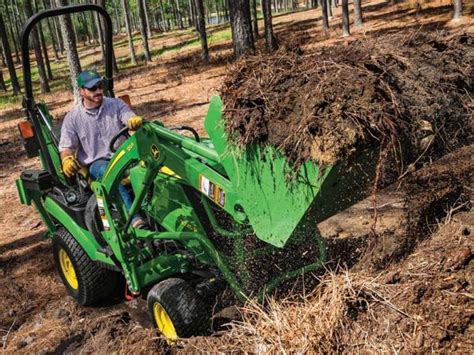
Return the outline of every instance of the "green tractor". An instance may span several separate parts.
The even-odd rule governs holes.
[[[43,18],[93,10],[104,17],[106,34],[105,94],[113,98],[112,59],[112,27],[110,17],[103,8],[95,5],[78,5],[46,10],[36,14],[25,24],[22,34],[22,47],[25,93],[23,104],[27,117],[19,126],[28,157],[40,157],[42,170],[25,170],[16,182],[21,203],[36,206],[47,229],[46,237],[52,239],[54,256],[58,271],[69,294],[81,305],[93,305],[113,297],[121,284],[130,298],[146,295],[149,312],[158,329],[169,341],[207,332],[210,326],[211,310],[216,296],[229,288],[237,300],[244,301],[249,297],[262,298],[284,282],[321,268],[326,260],[326,246],[317,229],[317,223],[333,215],[364,197],[365,184],[374,173],[374,152],[364,152],[353,162],[322,168],[308,162],[295,171],[276,148],[255,146],[244,149],[236,147],[226,134],[220,97],[212,98],[205,121],[208,138],[201,137],[190,127],[167,128],[158,121],[146,123],[131,136],[125,127],[109,144],[115,152],[101,181],[90,181],[80,173],[74,180],[63,176],[58,148],[59,137],[53,128],[53,120],[45,104],[35,102],[32,88],[28,41],[32,29]],[[124,178],[129,178],[133,202],[128,211],[119,197],[118,186]],[[131,228],[131,219],[137,212],[147,217],[148,227],[144,229]],[[178,134],[183,130],[189,130],[193,136]],[[120,136],[127,138],[115,149]]]

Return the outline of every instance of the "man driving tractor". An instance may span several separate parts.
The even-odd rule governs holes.
[[[103,81],[99,74],[91,69],[80,73],[77,78],[77,82],[82,100],[65,116],[61,130],[59,148],[64,174],[69,177],[73,176],[83,167],[88,167],[90,177],[95,180],[100,179],[104,174],[109,161],[113,154],[110,150],[109,143],[114,136],[126,125],[130,130],[134,131],[142,125],[143,119],[138,116],[120,99],[104,97],[103,92]],[[132,201],[131,196],[125,187],[121,184],[118,191],[127,209],[131,209]],[[142,228],[145,223],[140,215],[134,215],[131,224],[133,228]]]

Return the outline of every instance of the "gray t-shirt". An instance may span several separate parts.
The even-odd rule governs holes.
[[[126,125],[128,121],[135,113],[120,99],[104,97],[103,102],[99,109],[95,112],[92,110],[86,110],[81,103],[68,113],[64,119],[61,131],[61,136],[59,146],[59,151],[61,152],[66,149],[77,151],[77,159],[81,165],[87,166],[96,160],[101,158],[106,159],[110,158],[113,154],[109,149],[109,144],[112,138]]]

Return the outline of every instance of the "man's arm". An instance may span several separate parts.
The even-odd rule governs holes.
[[[66,176],[71,177],[77,173],[80,168],[80,164],[78,162],[75,157],[75,152],[77,149],[78,144],[78,140],[77,135],[74,129],[71,118],[67,115],[64,120],[61,129],[61,136],[59,146],[60,156],[62,164],[63,171]]]
[[[119,118],[123,124],[127,126],[131,130],[136,130],[142,125],[143,121],[142,117],[139,116],[135,114],[131,108],[121,100],[119,99],[115,99],[117,100],[118,110],[118,114]]]

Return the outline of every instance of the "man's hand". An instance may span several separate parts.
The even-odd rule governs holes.
[[[68,155],[62,159],[62,166],[64,174],[69,178],[73,176],[80,170],[81,166],[73,155]]]
[[[128,121],[128,128],[133,131],[137,130],[138,128],[142,125],[143,121],[142,117],[138,116],[132,116]]]

